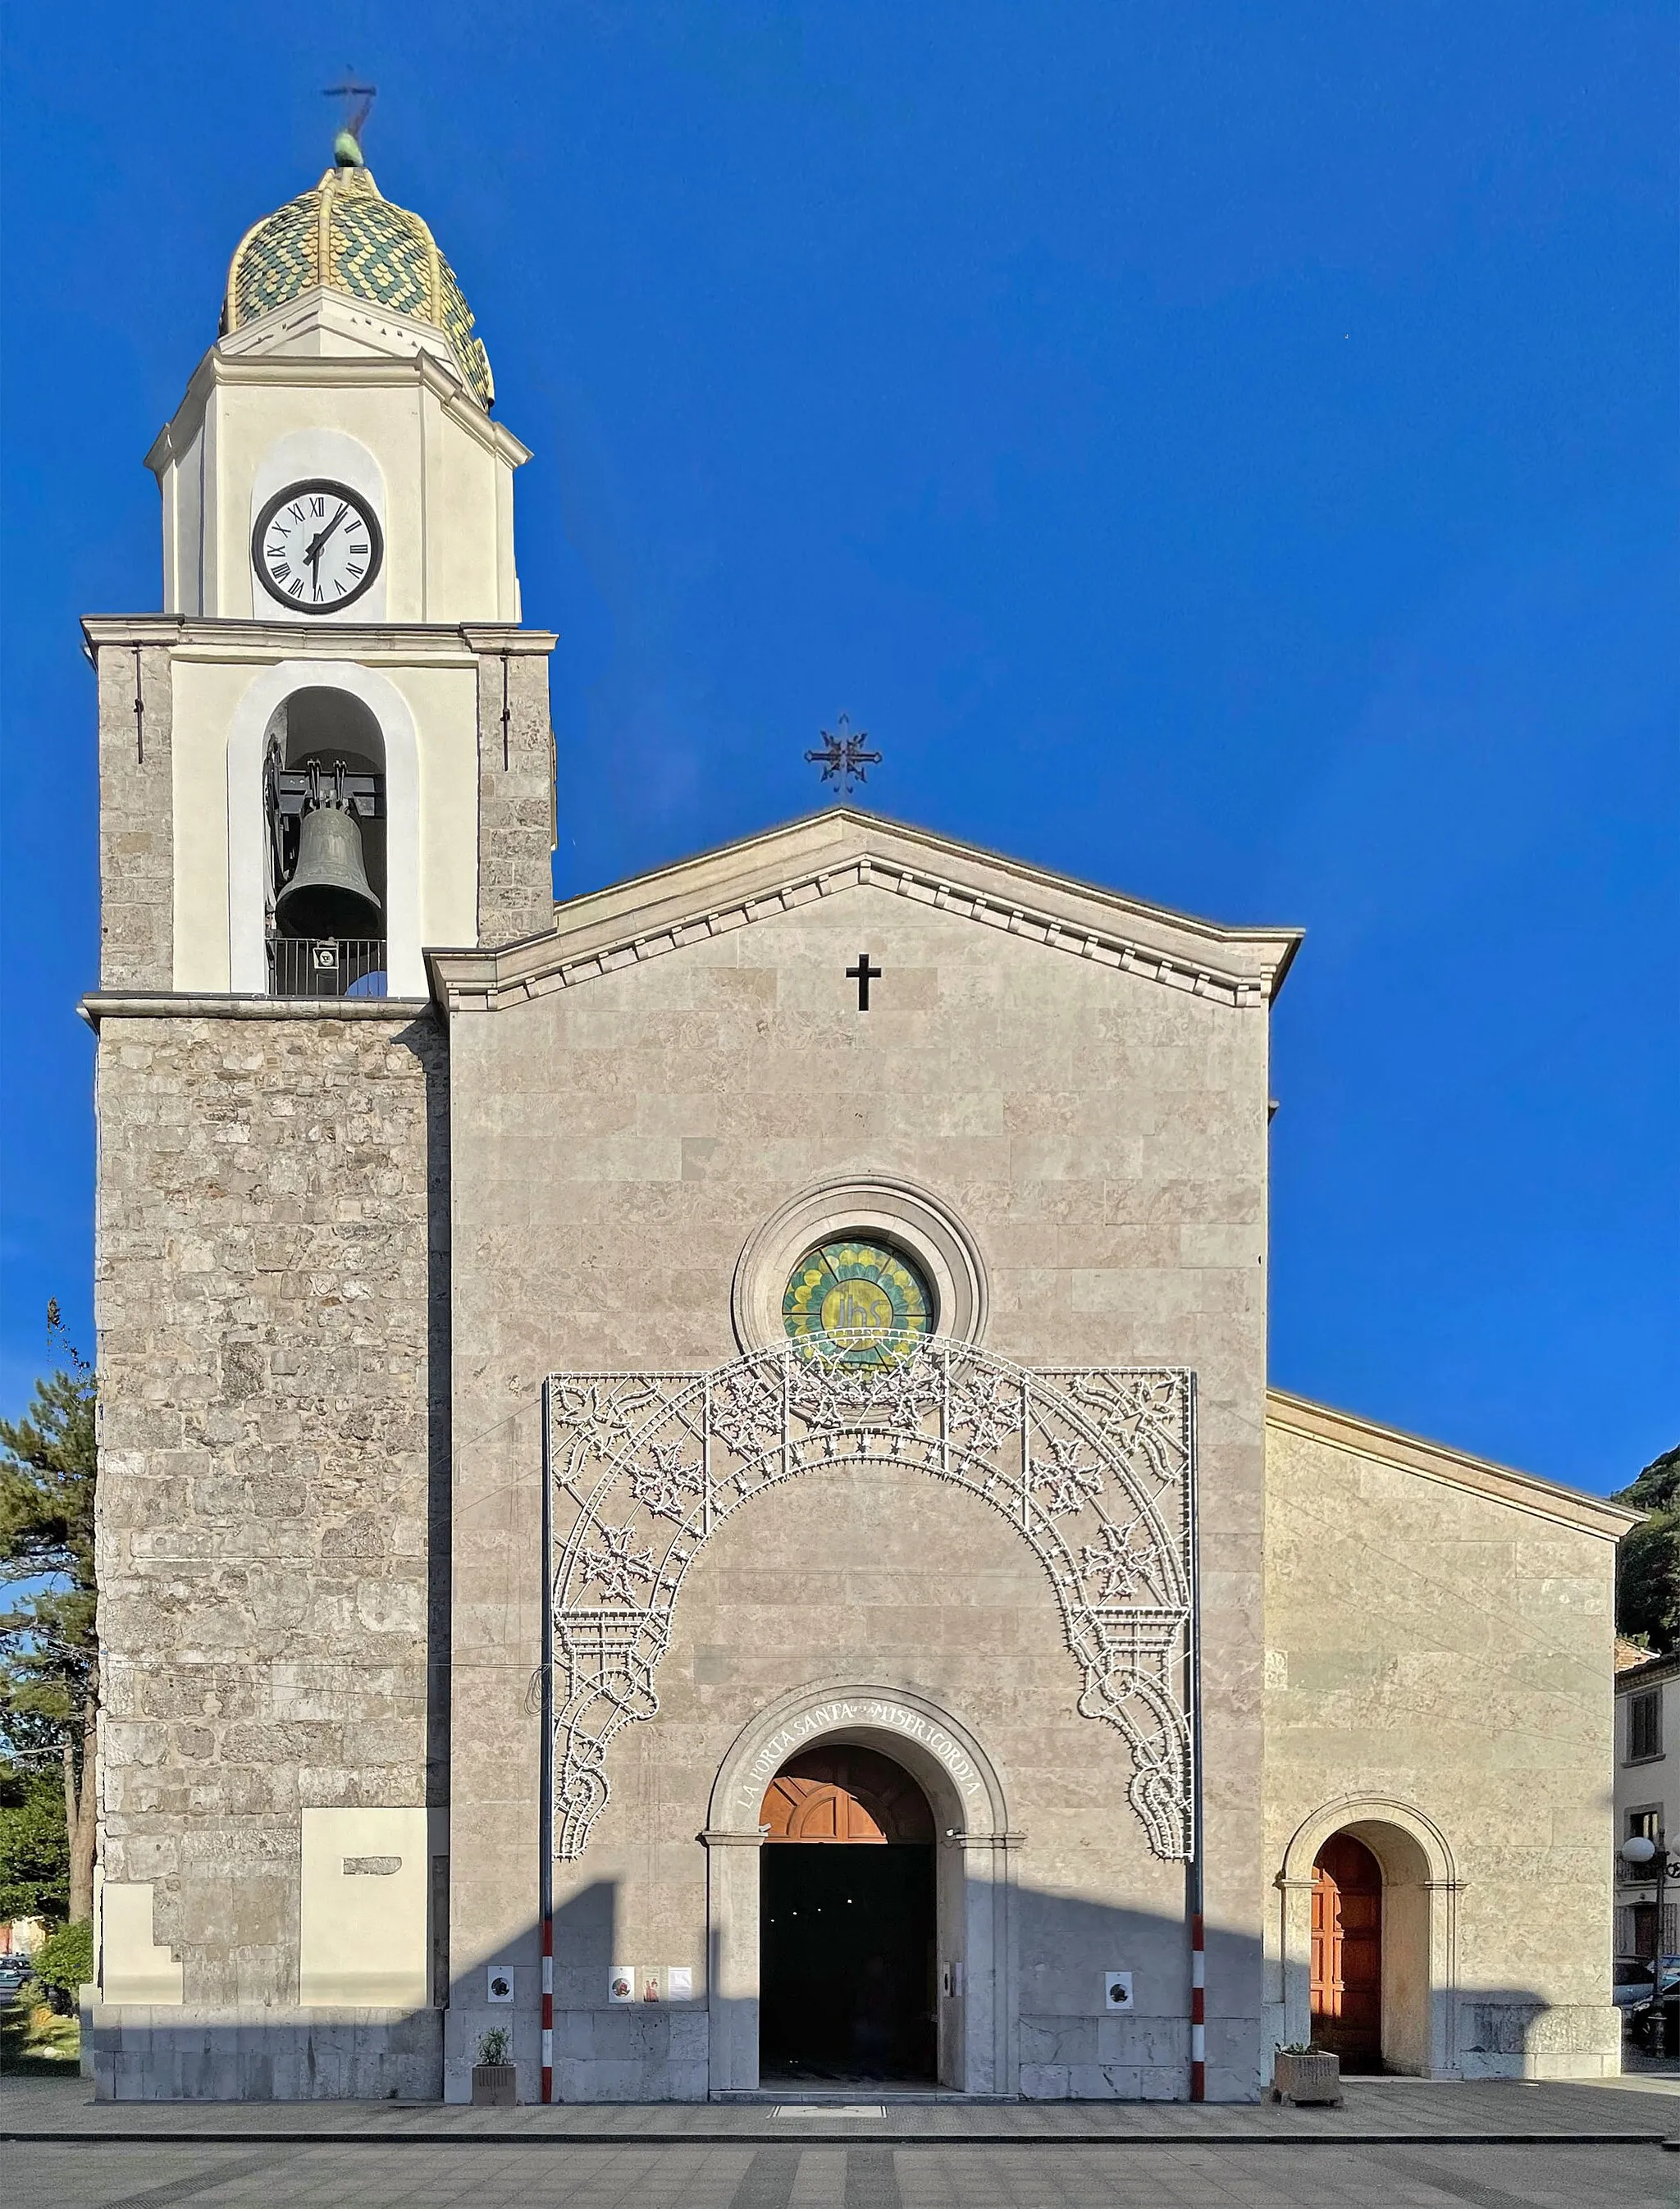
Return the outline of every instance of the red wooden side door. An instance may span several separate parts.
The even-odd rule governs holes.
[[[1337,2053],[1348,2071],[1381,2068],[1382,1981],[1382,1873],[1373,1853],[1351,1834],[1338,1834],[1322,1846],[1314,1864],[1310,1984],[1313,2045]]]

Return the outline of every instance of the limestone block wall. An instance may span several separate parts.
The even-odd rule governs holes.
[[[428,1690],[446,1660],[447,1585],[430,1556],[447,1554],[447,1112],[442,1036],[425,1007],[354,1002],[288,1019],[268,1008],[136,1018],[109,997],[99,1002],[97,1284],[101,1468],[98,1539],[106,1718],[102,1738],[101,1858],[107,1887],[150,1883],[153,1938],[181,1966],[183,2019],[272,2013],[276,2077],[308,2069],[280,2050],[298,2037],[300,1974],[300,1830],[308,1809],[423,1811],[446,1799],[447,1700]],[[401,1959],[406,1984],[428,1977],[425,1953]],[[364,2001],[389,2004],[389,1979]]]
[[[172,985],[173,912],[172,676],[167,647],[137,641],[104,641],[97,651],[101,901],[100,984],[107,989],[168,989]]]
[[[491,946],[547,930],[553,920],[554,759],[550,723],[547,657],[556,641],[548,632],[471,627],[462,632],[478,655],[479,825],[478,942]]]
[[[1267,1437],[1266,1594],[1266,1841],[1268,1897],[1268,2025],[1275,2039],[1304,2037],[1308,1995],[1304,1947],[1313,1852],[1331,1831],[1349,1824],[1377,1853],[1385,1872],[1385,2053],[1396,2068],[1448,2075],[1596,2076],[1617,2072],[1621,2037],[1611,1996],[1613,1541],[1630,1519],[1615,1508],[1289,1398],[1275,1398]]]
[[[777,912],[533,1000],[451,1017],[455,1160],[455,1728],[451,1845],[457,1989],[493,1962],[519,1967],[521,2061],[535,2066],[536,1724],[523,1692],[539,1658],[539,1385],[550,1369],[706,1369],[735,1356],[730,1282],[744,1243],[780,1205],[828,1175],[894,1175],[938,1194],[972,1232],[991,1280],[988,1349],[1026,1365],[1185,1364],[1198,1373],[1206,1663],[1210,1967],[1209,2092],[1239,2098],[1259,2091],[1261,1553],[1265,1298],[1267,1015],[1035,943],[958,914],[865,887]],[[1069,1844],[1046,1849],[1043,1888],[1145,1913],[1163,1906],[1156,1871],[1116,1878]],[[879,1640],[908,1653],[932,1611],[918,1594]],[[884,973],[864,1015],[844,972],[864,944]],[[641,1841],[617,1906],[640,1911],[659,1861]],[[613,1754],[663,1766],[659,1725],[633,1727]],[[1059,2075],[1098,2063],[1094,2041],[1035,2058]],[[968,1602],[958,1538],[939,1600]],[[768,1670],[787,1671],[816,1660],[816,1643],[783,1649]],[[720,1622],[710,1640],[739,1662],[750,1640]],[[1049,1604],[1034,1609],[1053,1669],[1059,1628]],[[479,2023],[463,2008],[449,2026],[461,2044]],[[1183,1919],[1182,1872],[1173,1871],[1171,1910]],[[738,1694],[768,1685],[748,1670]]]

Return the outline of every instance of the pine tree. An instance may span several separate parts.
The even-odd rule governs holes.
[[[91,1368],[66,1340],[56,1301],[48,1306],[49,1335],[68,1362],[36,1382],[28,1411],[16,1422],[0,1420],[0,1584],[25,1590],[0,1616],[0,1755],[34,1763],[56,1750],[61,1767],[69,1860],[68,1902],[70,1919],[91,1918],[96,1818],[96,1775],[99,1688],[94,1569],[94,1504],[97,1469],[94,1377]]]

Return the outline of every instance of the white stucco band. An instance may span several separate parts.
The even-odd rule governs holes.
[[[299,2004],[304,2007],[339,2006],[419,2008],[428,2003],[428,1905],[431,1814],[424,1809],[305,1808],[301,1812],[300,1866]]]
[[[154,1882],[123,1881],[105,1880],[100,1884],[100,1946],[95,1970],[107,2003],[138,2003],[155,2007],[178,2007],[184,2000],[184,1967],[169,1947],[155,1943],[154,1937]]]
[[[274,711],[290,694],[305,688],[338,689],[367,706],[379,725],[385,751],[387,827],[386,925],[389,992],[394,996],[418,996],[425,990],[420,909],[420,777],[418,738],[407,700],[388,676],[351,660],[286,659],[253,677],[235,709],[228,734],[226,796],[229,985],[235,992],[261,994],[268,988],[264,936],[262,753],[265,737]]]

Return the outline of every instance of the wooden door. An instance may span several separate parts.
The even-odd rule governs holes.
[[[767,1843],[879,1845],[931,1842],[934,1838],[932,1814],[925,1796],[912,1776],[887,1756],[858,1745],[824,1745],[791,1759],[767,1788],[760,1814]]]
[[[1374,1854],[1352,1835],[1335,1834],[1317,1853],[1313,1880],[1310,1988],[1313,2045],[1339,2054],[1346,2070],[1380,2070],[1382,2053],[1382,1873]]]

